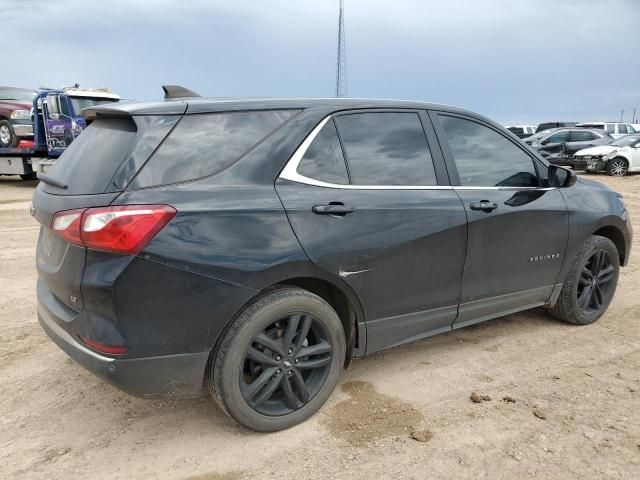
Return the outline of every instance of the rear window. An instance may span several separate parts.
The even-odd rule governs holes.
[[[95,121],[74,140],[57,161],[53,169],[48,173],[48,177],[69,187],[65,190],[46,184],[45,190],[66,195],[103,193],[106,189],[115,172],[132,150],[136,143],[137,131],[135,123],[130,119],[100,119]]]
[[[139,172],[128,188],[142,188],[193,180],[218,173],[229,167],[298,111],[294,110],[281,110],[279,111],[253,111],[187,115],[183,117],[175,128]]]

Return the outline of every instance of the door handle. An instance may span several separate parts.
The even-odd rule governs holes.
[[[498,204],[494,202],[491,202],[487,200],[482,200],[478,202],[472,202],[469,207],[473,210],[477,210],[482,211],[489,213],[497,208],[498,208]]]
[[[339,203],[333,203],[325,205],[316,205],[312,207],[312,212],[317,214],[343,216],[354,211],[354,207],[346,205]]]

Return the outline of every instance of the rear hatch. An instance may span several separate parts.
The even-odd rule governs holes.
[[[38,288],[40,295],[51,295],[75,312],[79,312],[84,306],[81,285],[86,259],[86,248],[72,244],[52,232],[52,224],[55,214],[62,211],[110,205],[123,190],[140,167],[149,157],[179,119],[179,115],[147,116],[122,116],[98,118],[70,145],[36,189],[33,199],[33,215],[41,225],[36,256],[36,263],[39,277]]]

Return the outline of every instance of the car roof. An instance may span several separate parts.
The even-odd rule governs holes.
[[[396,108],[441,110],[468,114],[481,118],[478,114],[454,107],[440,104],[416,101],[375,99],[341,98],[225,98],[187,97],[157,101],[137,102],[127,101],[93,107],[84,110],[83,114],[89,118],[95,118],[99,116],[117,116],[169,114],[183,114],[206,113],[243,110],[290,109],[326,108],[345,109],[374,108]]]

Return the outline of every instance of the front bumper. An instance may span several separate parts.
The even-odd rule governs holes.
[[[29,120],[11,120],[12,127],[14,131],[16,136],[22,138],[28,137],[33,137],[34,132],[33,131],[33,123]]]
[[[39,284],[38,293],[38,319],[45,332],[70,357],[88,370],[124,391],[133,395],[149,398],[164,397],[172,397],[187,398],[201,396],[203,392],[203,379],[210,352],[156,356],[130,359],[104,356],[88,348],[63,328],[64,324],[72,321],[73,317],[69,318],[69,311],[61,305],[46,288]]]
[[[600,157],[582,156],[584,157],[576,157],[574,163],[574,169],[584,170],[589,172],[593,172],[604,171],[606,166],[607,162]]]

